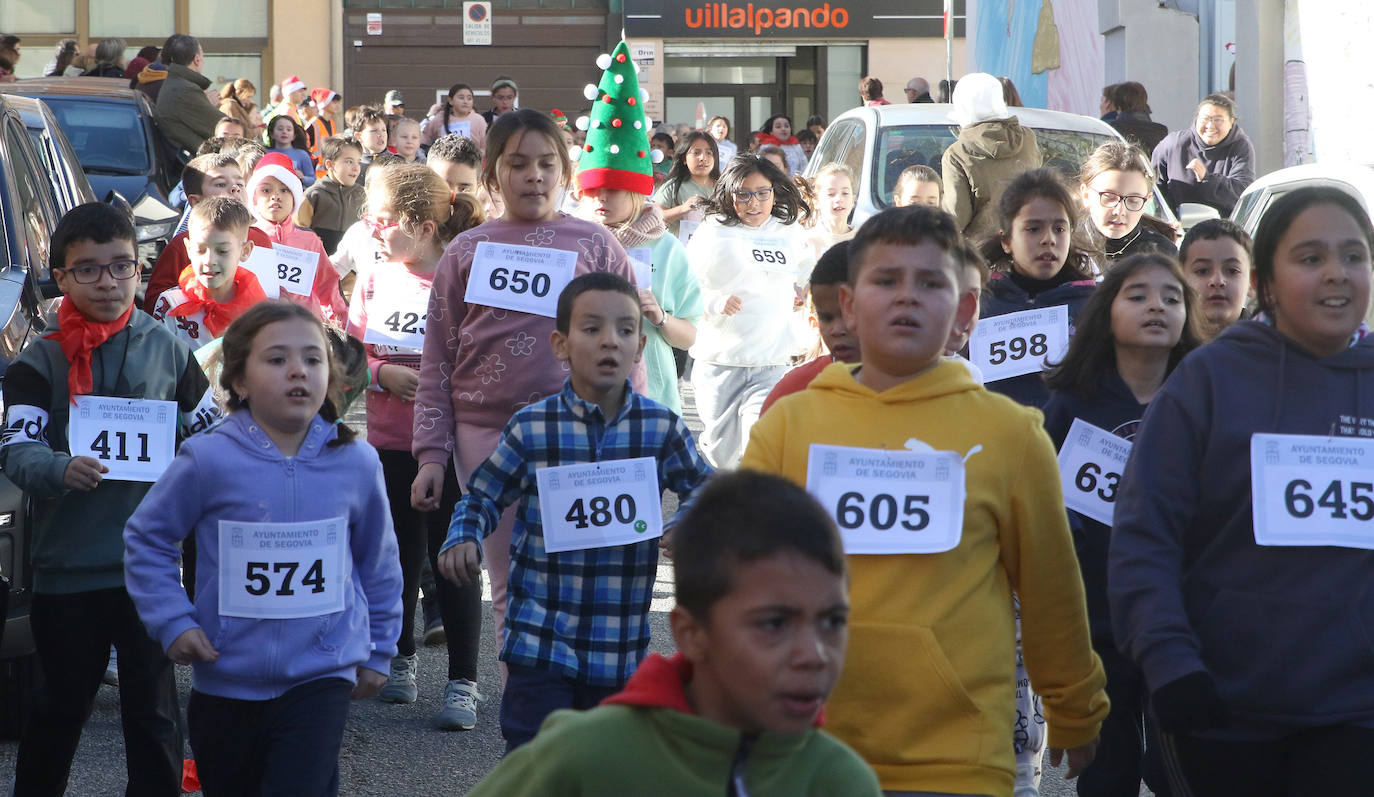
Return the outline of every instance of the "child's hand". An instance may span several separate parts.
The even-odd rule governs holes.
[[[1067,749],[1057,748],[1050,748],[1050,762],[1052,767],[1058,767],[1067,752],[1068,764],[1068,769],[1064,777],[1066,781],[1077,778],[1094,760],[1099,744],[1099,739],[1095,738],[1082,746]]]
[[[446,579],[460,586],[466,586],[474,583],[480,578],[480,559],[477,542],[465,541],[439,554],[438,561],[439,570]]]
[[[81,491],[90,491],[95,489],[102,480],[102,475],[108,472],[108,468],[92,457],[80,456],[71,459],[64,471],[64,484],[71,489]]]
[[[360,665],[357,669],[357,678],[355,686],[351,694],[351,699],[355,700],[364,699],[377,695],[388,679],[386,675]]]
[[[649,322],[657,326],[662,324],[666,315],[665,313],[650,290],[646,289],[639,289],[639,293],[641,312]]]
[[[659,539],[658,546],[664,557],[672,559],[672,544],[671,540],[672,534],[672,530],[665,530],[663,534]]]
[[[416,477],[412,484],[411,491],[411,503],[413,508],[422,511],[433,511],[438,509],[443,488],[445,472],[445,465],[438,463],[427,463],[420,466]]]
[[[388,363],[381,366],[378,370],[378,382],[387,391],[406,401],[414,401],[415,396],[418,385],[418,372],[410,368],[401,365]]]
[[[185,631],[177,637],[167,651],[167,657],[177,664],[188,665],[196,661],[213,662],[217,660],[219,656],[218,651],[212,646],[204,632],[200,627],[194,627]]]
[[[739,312],[742,308],[742,302],[736,295],[730,295],[727,299],[722,310],[722,314],[726,316],[731,316]]]

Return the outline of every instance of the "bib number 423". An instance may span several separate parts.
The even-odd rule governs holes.
[[[901,498],[899,511],[899,499],[891,494],[880,493],[865,501],[865,496],[861,492],[850,491],[842,494],[837,502],[834,513],[838,525],[847,530],[859,529],[867,523],[875,529],[883,531],[888,530],[899,524],[904,529],[911,531],[922,531],[930,524],[930,515],[925,507],[929,505],[929,495],[906,495]]]
[[[1363,522],[1374,519],[1374,482],[1344,482],[1340,480],[1331,480],[1323,490],[1319,482],[1316,488],[1306,479],[1295,479],[1288,482],[1284,491],[1284,503],[1287,513],[1292,517],[1302,519],[1309,518],[1320,509],[1328,510],[1324,513],[1335,520],[1350,517]]]

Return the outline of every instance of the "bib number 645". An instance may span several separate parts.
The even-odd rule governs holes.
[[[1301,519],[1310,517],[1320,508],[1328,510],[1332,519],[1345,519],[1349,516],[1360,521],[1374,520],[1374,482],[1350,482],[1347,501],[1345,488],[1347,483],[1333,479],[1314,501],[1315,490],[1312,484],[1304,479],[1295,479],[1287,483],[1284,493],[1285,509],[1290,516]]]
[[[903,529],[920,532],[930,524],[930,515],[925,507],[929,504],[929,497],[922,495],[906,495],[899,499],[891,494],[881,493],[875,495],[865,503],[865,497],[861,492],[850,491],[842,494],[837,503],[834,514],[837,522],[844,529],[853,530],[864,526],[866,521],[872,528],[882,531],[890,529],[899,524]]]

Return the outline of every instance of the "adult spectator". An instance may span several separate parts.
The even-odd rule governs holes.
[[[873,76],[866,76],[859,83],[859,92],[862,102],[868,107],[892,104],[883,97],[883,85],[879,79]]]
[[[947,103],[951,102],[952,95],[958,81],[952,81],[948,79],[942,79],[938,85],[938,91],[937,102],[942,103]]]
[[[405,117],[405,104],[403,93],[399,90],[394,89],[387,92],[384,98],[384,113],[390,116]]]
[[[926,79],[919,77],[913,77],[906,85],[904,89],[908,103],[929,103],[933,102],[930,92],[930,85]]]
[[[1103,88],[1102,94],[1099,107],[1101,120],[1110,124],[1116,117],[1118,113],[1115,102],[1115,95],[1120,84],[1109,84]]]
[[[130,86],[146,93],[155,108],[162,87],[168,75],[167,66],[159,59],[148,63],[135,75]]]
[[[1255,153],[1252,143],[1237,123],[1234,101],[1222,94],[1211,94],[1204,98],[1198,107],[1193,127],[1167,134],[1153,151],[1152,162],[1165,198],[1176,212],[1181,203],[1201,203],[1216,208],[1223,217],[1229,216],[1240,194],[1255,178]]]
[[[1152,153],[1161,140],[1168,134],[1167,126],[1151,121],[1148,100],[1148,92],[1141,83],[1129,81],[1117,85],[1115,92],[1116,118],[1109,123],[1129,141],[1139,146],[1144,152]]]
[[[240,78],[228,84],[222,89],[219,110],[225,115],[239,121],[249,133],[255,136],[262,132],[265,128],[257,107],[253,101],[256,95],[256,86],[247,78]]]
[[[9,83],[14,82],[18,79],[15,73],[15,64],[6,57],[0,54],[0,83]]]
[[[954,109],[950,117],[961,126],[958,137],[942,154],[943,208],[955,216],[958,228],[973,241],[999,232],[998,202],[1007,185],[1022,172],[1041,166],[1042,157],[1034,132],[1020,124],[1007,108],[1003,86],[997,78],[985,73],[972,73],[959,80],[953,94]]]
[[[22,50],[20,37],[12,34],[0,35],[0,56],[8,60],[11,65],[17,67],[20,59]]]
[[[97,46],[92,67],[83,74],[88,77],[121,78],[125,77],[124,51],[127,47],[125,39],[115,37],[102,40]]]
[[[491,87],[491,92],[493,108],[481,114],[490,128],[497,116],[515,110],[518,100],[518,86],[512,78],[505,76],[498,76],[494,81]]]
[[[168,74],[158,96],[155,118],[163,134],[175,148],[194,153],[201,143],[213,134],[216,123],[224,115],[213,105],[206,93],[212,82],[202,74],[204,59],[202,48],[196,38],[185,34],[173,34],[164,43],[162,51]]]
[[[54,52],[54,59],[46,65],[43,73],[45,77],[63,76],[79,52],[77,41],[73,39],[62,39],[56,44]]]

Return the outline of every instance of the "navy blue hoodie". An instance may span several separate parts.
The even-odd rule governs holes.
[[[1128,440],[1133,440],[1148,405],[1140,403],[1113,368],[1102,381],[1096,394],[1088,398],[1064,391],[1053,391],[1043,409],[1045,428],[1054,442],[1056,452],[1062,448],[1073,421],[1077,418]],[[1111,527],[1069,509],[1069,520],[1084,582],[1091,634],[1094,645],[1111,647],[1114,643],[1107,600],[1107,565]]]
[[[1135,441],[1117,500],[1109,557],[1109,601],[1119,647],[1143,669],[1150,690],[1197,671],[1209,671],[1232,712],[1232,730],[1215,734],[1282,734],[1295,728],[1334,724],[1374,725],[1374,551],[1337,547],[1263,547],[1256,544],[1252,524],[1249,450],[1252,433],[1348,436],[1374,436],[1374,335],[1332,357],[1315,358],[1260,321],[1242,321],[1184,359],[1151,403]]]
[[[1073,334],[1079,313],[1096,286],[1093,280],[1079,280],[1069,281],[1032,296],[1005,272],[997,271],[992,274],[981,299],[980,319],[1028,310],[1067,305],[1069,320],[1069,334]],[[986,383],[987,389],[1003,394],[1026,406],[1042,408],[1050,396],[1042,373],[1038,372]]]

